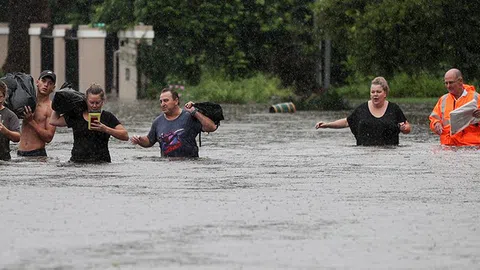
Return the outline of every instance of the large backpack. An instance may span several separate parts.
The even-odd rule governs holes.
[[[5,106],[14,112],[19,118],[24,119],[24,107],[27,106],[31,107],[32,112],[35,111],[36,105],[36,88],[34,84],[34,80],[31,75],[19,72],[13,73],[7,73],[4,77],[0,78],[8,87],[8,96],[5,102]]]
[[[52,109],[60,114],[76,114],[76,115],[80,114],[87,109],[86,97],[85,94],[80,92],[73,89],[70,83],[64,83],[60,90],[56,91],[54,97],[52,101]]]

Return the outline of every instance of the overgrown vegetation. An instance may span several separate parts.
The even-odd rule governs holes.
[[[297,109],[302,110],[342,110],[350,108],[350,106],[346,98],[340,95],[338,91],[334,89],[330,89],[329,91],[319,94],[320,93],[314,93],[307,98],[303,99],[297,101]]]
[[[196,85],[187,84],[179,78],[172,76],[166,78],[167,84],[153,84],[148,90],[147,94],[148,98],[158,98],[159,94],[162,89],[171,85],[178,91],[183,101],[192,100],[197,102],[202,101],[209,101],[221,103],[234,103],[238,104],[253,103],[274,103],[292,100],[295,96],[292,88],[282,88],[280,79],[259,73],[252,77],[241,79],[229,80],[223,71],[217,71],[209,70],[202,73],[201,81]],[[180,85],[184,86],[184,89],[179,87]]]
[[[316,45],[312,12],[310,6],[313,0],[292,1],[284,0],[268,3],[264,1],[229,1],[225,2],[205,1],[158,1],[136,0],[129,5],[124,4],[125,0],[109,0],[97,8],[96,19],[107,23],[108,29],[117,30],[129,24],[118,18],[118,14],[130,13],[131,22],[153,25],[156,37],[151,48],[141,54],[148,56],[146,61],[140,61],[140,68],[157,84],[162,84],[167,76],[177,76],[193,85],[200,83],[202,67],[208,67],[212,69],[223,70],[224,79],[234,81],[256,77],[258,73],[269,74],[279,78],[284,86],[291,86],[298,95],[306,96],[315,88]],[[118,9],[128,9],[128,11],[122,11]]]
[[[476,41],[480,32],[473,30],[480,27],[478,11],[480,2],[466,1],[461,4],[451,0],[412,0],[394,1],[348,0],[342,1],[330,0],[278,1],[272,4],[265,1],[193,2],[135,0],[131,11],[134,21],[153,25],[159,37],[155,42],[151,59],[158,59],[143,68],[157,79],[163,79],[172,75],[180,77],[193,85],[199,83],[203,75],[200,67],[207,66],[211,68],[224,70],[225,78],[214,78],[235,83],[256,76],[260,73],[273,74],[281,80],[282,85],[291,87],[299,97],[302,108],[344,108],[343,98],[368,98],[370,80],[377,75],[386,77],[391,87],[390,97],[437,97],[445,92],[442,82],[443,72],[452,67],[461,68],[467,78],[474,79],[480,70],[475,63],[480,61],[480,49]],[[326,92],[316,83],[317,67],[323,56],[319,44],[324,39],[332,39],[333,49],[331,79],[334,86]],[[126,23],[119,23],[117,16],[124,0],[110,0],[97,11],[96,18],[117,27]],[[215,99],[236,102],[242,99],[255,97],[251,93],[239,94],[239,87],[231,90],[215,91]],[[222,89],[230,89],[227,83]]]
[[[411,76],[424,72],[434,75],[442,74],[437,79],[442,79],[444,71],[450,68],[455,67],[463,71],[464,75],[471,80],[479,77],[480,48],[477,41],[480,37],[480,32],[475,29],[480,28],[479,1],[427,0],[382,0],[378,1],[364,0],[321,0],[315,2],[314,10],[319,23],[318,28],[321,34],[330,38],[340,57],[333,63],[346,73],[345,79],[351,79],[359,74],[363,76],[370,75],[382,76],[391,78],[400,73],[405,73]]]
[[[209,98],[227,102],[266,102],[268,95],[286,88],[295,93],[301,108],[328,108],[344,104],[342,98],[368,98],[369,81],[376,76],[383,76],[391,83],[391,97],[437,97],[446,91],[441,84],[444,72],[450,68],[455,67],[461,70],[467,83],[475,84],[475,80],[480,78],[480,47],[477,42],[480,38],[480,1],[428,0],[300,0],[296,1],[288,0],[269,1],[259,0],[208,1],[92,0],[40,0],[18,1],[0,0],[0,7],[11,11],[2,16],[4,21],[9,20],[11,26],[9,41],[16,41],[15,46],[9,46],[8,71],[28,70],[28,37],[27,28],[34,15],[47,23],[62,24],[85,24],[104,23],[108,31],[113,32],[139,24],[153,25],[155,36],[152,47],[142,48],[138,66],[156,86],[165,85],[169,79],[174,78],[185,81],[189,88]],[[320,45],[327,39],[332,41],[331,76],[332,88],[326,91],[317,79],[326,74],[319,68],[324,62],[325,48]],[[253,91],[252,83],[263,78],[279,78],[278,89],[273,92],[267,87]],[[203,74],[205,66],[209,70],[222,70],[221,74]],[[212,94],[204,89],[215,89]],[[24,49],[20,54],[18,48]]]
[[[438,97],[444,94],[446,90],[443,84],[443,75],[433,75],[423,72],[417,75],[409,75],[405,73],[400,73],[394,76],[390,79],[386,78],[389,83],[390,88],[389,97],[406,98],[433,97]],[[355,99],[360,98],[369,98],[370,83],[373,77],[369,78],[370,79],[365,78],[355,81],[348,85],[337,88],[338,93],[343,97]]]

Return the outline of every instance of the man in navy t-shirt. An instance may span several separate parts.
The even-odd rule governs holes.
[[[215,131],[217,127],[212,120],[201,113],[194,107],[194,103],[188,102],[182,110],[179,105],[179,95],[174,89],[166,88],[162,90],[160,97],[161,107],[163,114],[157,117],[152,124],[150,131],[147,136],[132,136],[130,141],[143,147],[150,147],[159,142],[162,156],[169,157],[198,157],[198,149],[195,138],[201,132],[211,132]]]

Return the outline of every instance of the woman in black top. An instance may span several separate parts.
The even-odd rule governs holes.
[[[108,148],[108,142],[111,135],[120,140],[127,141],[129,138],[127,130],[123,127],[117,118],[112,113],[101,109],[105,100],[105,92],[98,84],[93,84],[86,90],[86,96],[87,110],[79,114],[66,114],[60,115],[55,111],[53,111],[50,123],[56,126],[67,126],[73,129],[74,141],[72,152],[71,161],[78,162],[111,162],[111,160]],[[90,112],[101,112],[100,121],[91,121],[91,128],[88,127],[88,118]]]
[[[411,127],[399,106],[386,100],[389,89],[387,81],[382,77],[377,77],[372,81],[370,91],[370,100],[358,106],[348,117],[331,122],[323,122],[321,121],[316,124],[316,128],[343,128],[350,127],[351,131],[354,135],[358,145],[399,145],[399,132],[407,134],[411,131]]]

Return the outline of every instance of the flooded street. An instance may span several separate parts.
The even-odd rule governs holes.
[[[158,144],[151,148],[144,148],[110,138],[111,164],[83,165],[68,163],[74,139],[70,129],[58,128],[54,139],[47,147],[49,158],[45,160],[24,160],[16,156],[16,144],[10,162],[0,162],[0,269],[413,269],[476,269],[480,264],[480,149],[442,149],[436,136],[429,131],[427,123],[431,108],[412,107],[404,110],[414,129],[410,135],[401,135],[399,147],[357,147],[349,129],[333,130],[315,130],[314,125],[318,120],[331,120],[347,116],[348,112],[299,111],[293,114],[270,114],[267,107],[224,105],[225,118],[217,132],[201,135],[200,159],[194,160],[161,159]],[[146,135],[154,118],[161,110],[156,102],[139,101],[133,104],[107,103],[105,109],[112,111],[132,135]]]

